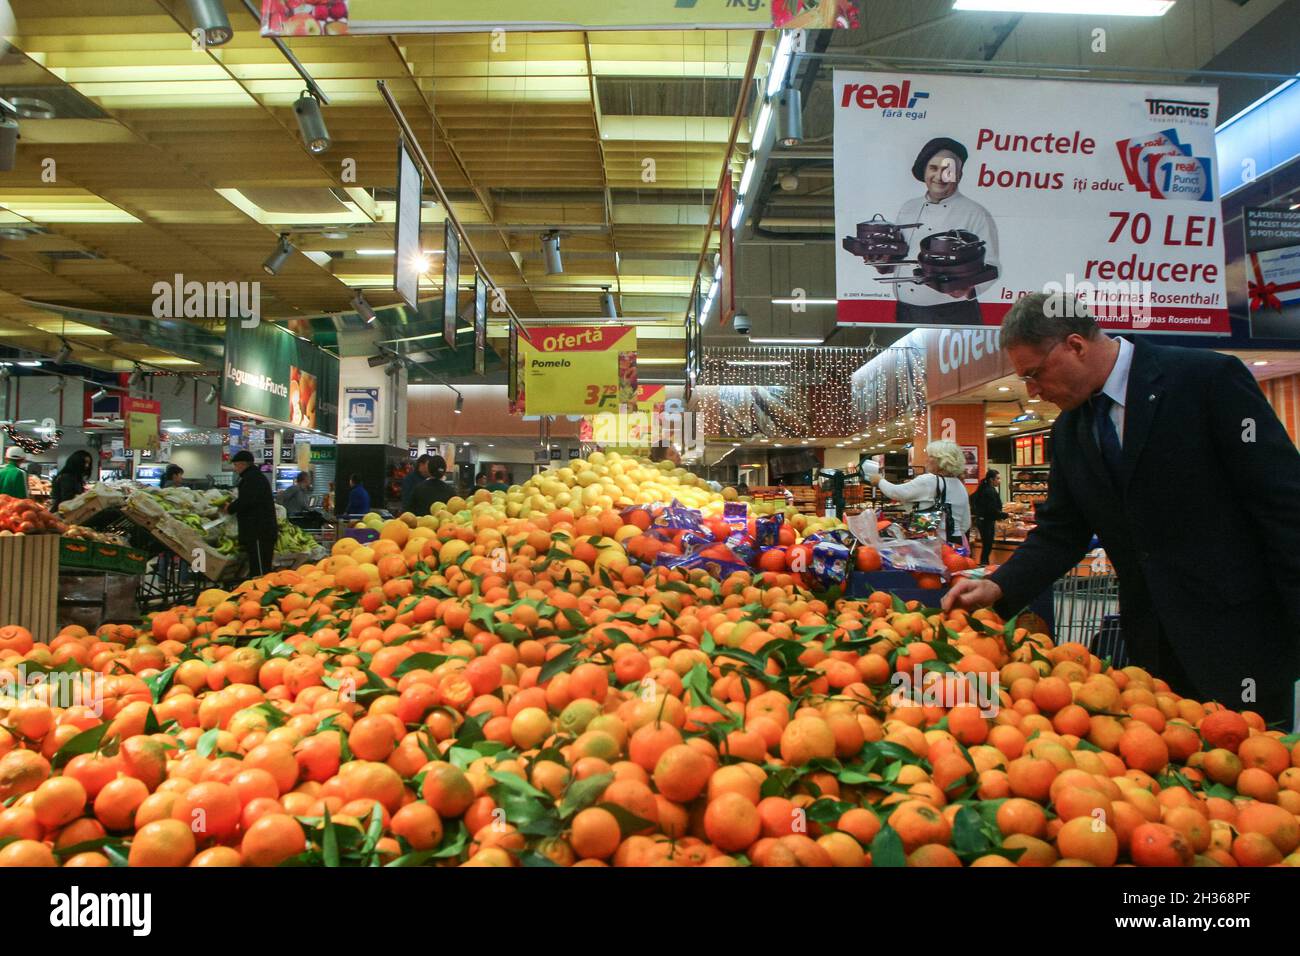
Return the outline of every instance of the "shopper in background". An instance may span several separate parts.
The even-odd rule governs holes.
[[[0,470],[0,494],[7,495],[14,498],[29,498],[28,476],[22,467],[27,461],[26,453],[19,446],[11,446],[5,450],[5,464]]]
[[[274,547],[279,533],[272,488],[266,477],[255,464],[252,454],[244,449],[232,458],[232,465],[238,476],[237,497],[226,506],[227,513],[235,515],[238,523],[238,538],[241,548],[247,553],[250,575],[256,578],[273,570]]]
[[[309,509],[312,492],[312,477],[310,472],[304,470],[297,474],[292,484],[279,495],[278,503],[284,507],[289,515],[301,514]]]
[[[476,489],[488,489],[488,473],[480,471],[476,478],[475,483]]]
[[[981,544],[980,565],[989,564],[996,536],[996,522],[1007,517],[1000,492],[1000,473],[996,470],[990,469],[970,496],[970,505],[974,525],[979,532]]]
[[[446,502],[456,495],[455,489],[442,479],[446,472],[445,459],[436,455],[431,457],[428,466],[430,477],[416,489],[413,499],[412,512],[418,516],[429,515],[434,502]]]
[[[365,515],[370,511],[371,505],[370,497],[360,477],[356,474],[352,474],[349,478],[349,493],[346,514],[351,515]]]
[[[401,489],[401,505],[404,512],[411,512],[414,492],[418,486],[429,478],[428,464],[431,456],[427,454],[421,454],[417,460],[414,466],[403,479]]]
[[[971,506],[969,496],[961,479],[965,469],[965,457],[960,447],[953,442],[940,440],[930,442],[927,447],[926,472],[899,486],[886,480],[877,471],[868,479],[887,497],[895,501],[913,503],[915,512],[942,510],[945,505],[951,509],[952,523],[946,535],[949,542],[956,542],[969,531],[971,524]]]
[[[63,467],[53,479],[49,509],[56,512],[60,503],[74,498],[83,493],[93,470],[93,459],[88,451],[80,450],[70,455]]]
[[[943,600],[945,609],[994,605],[1000,614],[1014,614],[1077,565],[1096,533],[1118,575],[1122,630],[1131,661],[1166,680],[1176,693],[1262,714],[1269,722],[1294,721],[1294,685],[1300,674],[1300,454],[1242,361],[1206,348],[1163,347],[1104,336],[1084,305],[1063,295],[1037,294],[1020,299],[1003,321],[1001,344],[1032,397],[1040,396],[1062,409],[1052,431],[1053,451],[1047,500],[1036,508],[1037,525],[1013,556],[986,580],[958,582]]]
[[[176,464],[169,464],[162,476],[160,482],[161,488],[179,488],[183,487],[184,473],[184,469],[180,466]]]

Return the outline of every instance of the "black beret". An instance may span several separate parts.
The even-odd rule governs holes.
[[[964,165],[969,153],[963,144],[953,139],[945,137],[938,137],[927,142],[918,155],[912,168],[912,174],[916,180],[924,182],[925,170],[931,158],[939,151],[948,150],[957,156]]]

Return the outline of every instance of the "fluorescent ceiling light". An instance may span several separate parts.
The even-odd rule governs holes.
[[[753,177],[756,165],[752,159],[747,162],[742,174],[739,190],[739,195],[743,198],[747,193]]]
[[[775,52],[771,69],[769,73],[766,89],[766,95],[770,98],[783,87],[791,62],[793,47],[793,31],[783,31]]]
[[[1011,388],[1008,386],[999,386],[997,390],[1000,392],[1010,392]]]
[[[770,103],[764,103],[755,126],[751,142],[751,149],[758,152],[763,146],[772,115],[772,108]]]
[[[355,253],[359,256],[387,256],[396,254],[394,249],[358,249]]]
[[[726,362],[726,365],[732,367],[782,367],[791,365],[790,360],[732,360]]]
[[[637,362],[638,366],[642,365],[651,366],[677,366],[685,364],[685,358],[638,358]]]
[[[837,305],[837,300],[833,298],[801,298],[786,297],[782,298],[773,298],[770,304],[777,305],[811,305],[826,306]]]
[[[819,345],[824,344],[824,338],[819,338],[809,337],[805,338],[793,337],[752,337],[748,340],[753,344],[796,345]]]
[[[953,7],[954,11],[968,11],[1014,13],[1038,13],[1150,17],[1163,16],[1174,4],[1175,0],[955,0]]]
[[[745,209],[743,198],[737,202],[732,215],[731,226],[733,231],[737,229],[742,221]]]
[[[1255,360],[1252,364],[1257,367],[1265,366],[1269,364],[1267,360]]]

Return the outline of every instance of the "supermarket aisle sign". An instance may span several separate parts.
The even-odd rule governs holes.
[[[138,399],[128,397],[123,400],[123,416],[125,428],[125,447],[134,450],[160,450],[161,401]]]
[[[822,0],[816,4],[801,0],[572,0],[496,0],[491,4],[466,4],[457,0],[326,0],[320,3],[297,0],[262,0],[262,36],[306,36],[390,33],[448,32],[492,32],[494,43],[504,31],[671,29],[711,28],[724,29],[816,29],[857,28],[860,22],[860,0]],[[485,18],[485,8],[490,6],[491,18]]]
[[[584,415],[615,411],[635,398],[637,383],[635,326],[541,326],[529,329],[527,335],[519,337],[522,389],[525,415]]]
[[[1064,291],[1087,302],[1107,330],[1229,334],[1224,274],[1225,253],[1214,130],[1218,104],[1217,90],[1209,88],[836,71],[834,79],[838,321],[844,325],[998,325],[1018,297],[1037,291]]]
[[[337,357],[271,323],[264,322],[247,328],[237,319],[227,321],[221,400],[222,408],[270,423],[331,436],[338,434],[339,361]]]

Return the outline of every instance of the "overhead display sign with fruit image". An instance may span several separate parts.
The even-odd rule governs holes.
[[[593,0],[496,0],[491,4],[466,4],[457,0],[334,0],[330,2],[300,2],[296,0],[262,0],[262,35],[303,36],[436,32],[489,32],[504,30],[698,29],[832,29],[857,28],[860,24],[860,0],[604,0],[598,3]]]
[[[579,440],[585,443],[594,443],[609,451],[631,452],[638,449],[642,451],[654,443],[657,437],[654,417],[656,413],[662,413],[667,399],[667,386],[662,384],[638,385],[635,401],[623,409],[584,417],[579,425]]]
[[[1017,299],[1032,292],[1059,292],[1086,303],[1106,330],[1229,334],[1225,279],[1225,245],[1215,144],[1218,95],[1214,88],[835,71],[833,88],[838,322],[843,325],[998,326]]]
[[[222,408],[267,422],[330,436],[337,435],[339,372],[339,358],[273,324],[265,322],[246,328],[238,318],[227,322],[225,360],[221,390]]]
[[[161,403],[157,401],[128,397],[123,400],[122,412],[125,429],[125,448],[158,451],[160,444]]]
[[[636,331],[633,326],[540,326],[528,330],[527,335],[519,338],[524,413],[528,415],[587,415],[618,411],[620,406],[634,403],[637,394]]]

